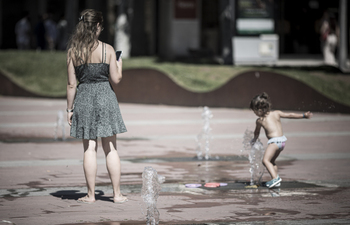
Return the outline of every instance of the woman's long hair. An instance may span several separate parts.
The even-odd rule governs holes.
[[[97,24],[99,23],[102,29],[103,22],[103,18],[102,13],[93,9],[87,9],[82,11],[80,15],[79,21],[74,32],[71,37],[68,43],[68,55],[70,59],[74,60],[74,65],[82,64],[86,64],[90,61],[91,53],[95,44],[98,39],[97,31],[98,29]]]

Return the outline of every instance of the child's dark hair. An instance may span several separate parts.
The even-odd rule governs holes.
[[[261,94],[256,96],[251,100],[250,104],[250,108],[255,111],[260,110],[262,110],[264,116],[269,112],[271,108],[271,104],[270,99],[267,93],[265,92],[264,92]]]

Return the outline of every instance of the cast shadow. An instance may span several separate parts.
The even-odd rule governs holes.
[[[57,191],[49,194],[55,197],[60,198],[64,200],[77,200],[82,197],[86,196],[86,193],[82,193],[78,190],[64,190],[60,191]],[[104,196],[104,192],[100,190],[96,190],[95,192],[95,196],[96,200],[111,202],[113,202],[113,198],[111,197]]]

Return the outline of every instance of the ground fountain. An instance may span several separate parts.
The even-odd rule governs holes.
[[[146,215],[146,219],[147,225],[157,225],[159,222],[159,212],[156,206],[159,193],[161,189],[161,182],[162,184],[165,180],[165,176],[158,175],[157,171],[151,167],[145,167],[142,175],[143,183],[141,192],[141,196],[143,200],[143,204],[141,205],[142,211],[143,214]]]
[[[252,139],[254,138],[254,133],[251,131],[247,129],[245,132],[243,139],[243,150],[241,150],[241,154],[245,151],[249,151],[250,170],[251,176],[250,182],[250,186],[256,185],[256,186],[260,185],[262,176],[264,172],[264,167],[262,163],[262,161],[264,154],[265,149],[264,149],[263,145],[259,139],[257,139],[255,143],[252,143]]]
[[[65,111],[61,110],[59,112],[58,110],[57,116],[57,120],[55,124],[55,128],[54,137],[55,140],[58,140],[58,132],[61,128],[62,136],[62,141],[64,141],[66,139],[65,134],[65,127],[64,112]]]
[[[199,159],[203,159],[203,155],[206,160],[208,160],[210,157],[209,153],[210,147],[211,133],[210,120],[213,116],[212,112],[210,111],[209,107],[205,106],[203,109],[202,115],[203,123],[203,127],[201,131],[197,136],[196,138],[197,146],[196,151],[198,160]]]

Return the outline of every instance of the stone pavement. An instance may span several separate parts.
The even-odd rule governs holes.
[[[64,141],[59,139],[63,136],[58,128],[59,141],[54,139],[58,111],[66,108],[65,100],[4,97],[0,98],[0,224],[33,224],[37,225],[58,224],[145,224],[145,217],[141,212],[141,202],[142,172],[145,166],[151,166],[166,178],[157,204],[160,215],[160,224],[350,224],[350,149],[348,143],[350,136],[350,115],[315,113],[311,120],[283,120],[284,132],[288,139],[286,147],[277,161],[280,176],[283,180],[282,187],[270,190],[264,187],[253,189],[245,188],[250,178],[249,163],[246,155],[241,155],[243,135],[246,129],[254,130],[256,116],[249,109],[210,108],[214,116],[211,122],[213,139],[210,150],[213,160],[199,161],[194,159],[196,143],[195,138],[202,128],[201,108],[166,106],[162,105],[120,104],[128,132],[118,135],[118,149],[122,162],[122,191],[130,200],[124,204],[113,204],[111,200],[112,192],[101,148],[98,152],[97,201],[93,204],[79,204],[75,200],[86,193],[85,180],[82,167],[82,145],[80,141],[70,138]],[[187,189],[185,183],[227,182],[227,187]],[[261,139],[265,146],[267,139],[261,131]],[[266,171],[263,177],[264,182],[270,179]],[[66,124],[64,132],[69,133],[69,128]]]

